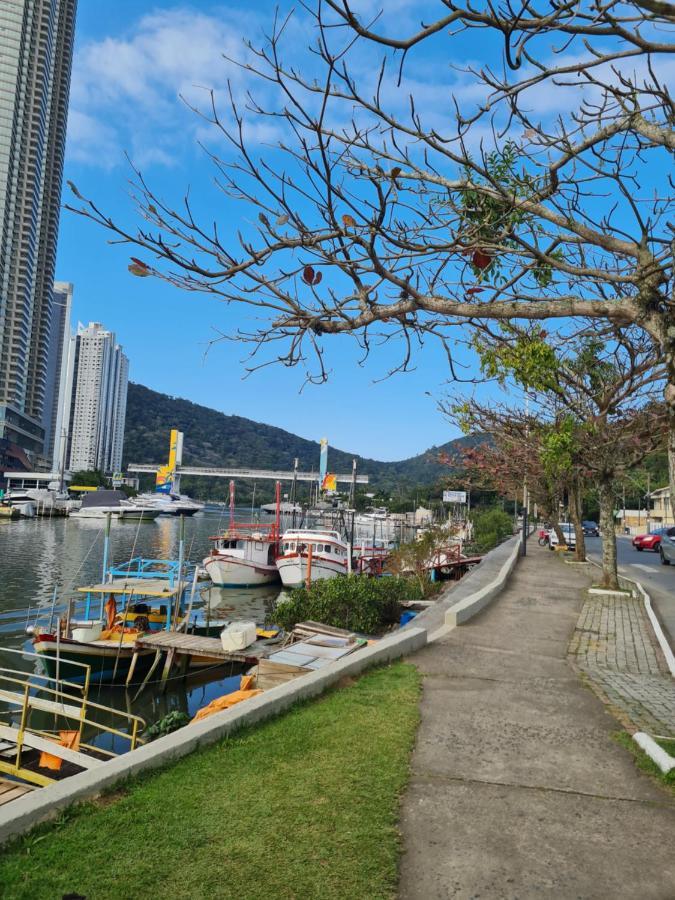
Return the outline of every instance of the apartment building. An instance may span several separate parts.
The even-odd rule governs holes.
[[[45,397],[48,393],[49,359],[54,277],[76,7],[76,0],[3,0],[0,4],[0,439],[9,440],[35,457],[44,451]]]
[[[54,470],[63,468],[73,471],[97,469],[107,473],[120,472],[122,461],[129,367],[128,360],[121,347],[117,344],[115,334],[98,323],[90,323],[86,326],[78,325],[77,333],[71,337],[61,385],[54,459]]]

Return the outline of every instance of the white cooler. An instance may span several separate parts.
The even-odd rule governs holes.
[[[257,637],[257,627],[255,622],[247,621],[241,621],[232,623],[223,629],[220,636],[223,649],[229,652],[242,650],[254,643]]]

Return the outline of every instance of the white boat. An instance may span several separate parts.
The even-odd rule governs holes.
[[[284,587],[295,587],[304,584],[309,576],[311,582],[346,574],[349,570],[348,560],[350,548],[337,531],[320,529],[292,529],[286,531],[281,539],[280,553],[276,562]]]
[[[276,565],[276,560],[278,549],[278,539],[275,527],[260,526],[256,525],[237,525],[221,535],[209,539],[215,543],[211,553],[203,561],[203,565],[214,586],[223,587],[249,587],[273,583],[279,580],[279,572]]]
[[[295,514],[299,516],[303,513],[302,505],[286,501],[278,503],[278,511],[280,515],[286,517]],[[277,515],[277,503],[269,503],[260,505],[261,512],[270,515]]]
[[[18,510],[22,517],[32,518],[38,515],[49,515],[53,513],[61,514],[69,512],[78,506],[76,501],[71,500],[67,491],[59,489],[58,484],[51,484],[46,488],[15,488],[10,490],[5,497],[6,504]]]
[[[204,509],[204,504],[194,500],[186,495],[172,493],[148,492],[130,499],[131,503],[145,507],[158,509],[160,515],[185,516],[191,516]]]
[[[79,510],[71,512],[71,518],[86,519],[104,519],[109,512],[116,519],[122,521],[152,521],[160,515],[160,509],[146,507],[130,502],[122,491],[110,490],[98,490],[85,495]]]

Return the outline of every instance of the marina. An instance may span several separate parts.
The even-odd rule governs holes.
[[[63,776],[88,769],[138,744],[148,724],[150,734],[171,720],[178,728],[330,664],[372,642],[368,637],[320,622],[291,620],[287,631],[277,626],[275,608],[281,591],[354,574],[380,579],[387,574],[387,560],[404,535],[414,537],[423,527],[378,510],[360,515],[317,494],[312,510],[281,501],[281,485],[277,482],[272,524],[269,509],[235,507],[235,483],[230,481],[230,505],[208,510],[178,493],[177,478],[168,479],[169,490],[128,500],[121,491],[98,490],[83,494],[81,506],[66,519],[35,517],[0,523],[0,667],[12,656],[19,690],[0,690],[0,706],[10,718],[0,724],[0,771],[33,786],[45,786],[55,779],[43,770],[51,758]],[[459,577],[477,560],[464,558],[457,543],[439,550],[426,564],[430,578]],[[28,727],[31,714],[37,711],[55,717],[50,732]],[[55,725],[59,715],[80,722],[79,731]],[[406,604],[400,625],[416,615],[414,604]],[[122,716],[127,725],[112,727],[113,717]],[[91,743],[82,742],[85,723]],[[387,620],[387,628],[397,627],[396,618]]]

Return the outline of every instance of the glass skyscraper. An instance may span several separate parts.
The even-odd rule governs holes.
[[[75,20],[77,0],[0,0],[0,439],[7,439],[33,454],[41,454],[44,449],[45,399],[49,400],[49,350],[55,264]]]

